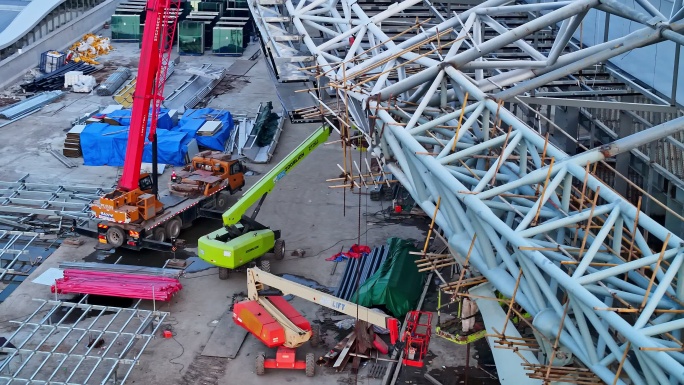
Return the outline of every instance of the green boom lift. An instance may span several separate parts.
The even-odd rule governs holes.
[[[200,238],[198,242],[198,254],[201,259],[219,267],[219,279],[228,279],[229,270],[238,268],[260,257],[273,250],[276,259],[283,259],[285,250],[284,240],[280,239],[280,231],[271,229],[255,220],[256,217],[267,194],[272,191],[277,182],[286,175],[317,147],[330,136],[330,127],[323,126],[318,129],[247,191],[243,195],[237,202],[222,215],[224,227]],[[258,201],[258,205],[251,216],[245,215],[246,210]]]

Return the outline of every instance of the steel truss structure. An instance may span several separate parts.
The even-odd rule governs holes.
[[[168,313],[159,311],[138,309],[139,301],[129,308],[93,305],[89,304],[87,295],[77,302],[34,300],[40,302],[38,308],[23,321],[11,321],[19,325],[17,329],[0,348],[6,356],[0,365],[0,384],[104,384],[109,383],[124,384],[145,349],[158,332]]]
[[[62,219],[69,219],[69,227],[72,220],[83,221],[90,217],[90,203],[97,199],[108,190],[90,186],[72,186],[30,182],[28,180],[29,174],[16,181],[0,181],[0,225],[23,230],[39,229],[45,232],[51,230],[51,227],[57,227],[57,231],[62,230]]]
[[[425,0],[408,0],[391,3],[351,0],[249,0],[266,50],[281,81],[302,79],[293,70],[308,71],[307,79],[314,77],[336,93],[351,118],[330,120],[346,136],[351,128],[361,130],[373,146],[373,152],[410,193],[420,207],[434,218],[458,263],[468,268],[468,275],[481,275],[500,293],[513,300],[532,316],[539,346],[545,346],[545,365],[582,364],[607,384],[659,384],[684,382],[684,356],[681,331],[684,325],[684,242],[589,172],[593,164],[684,130],[684,118],[678,118],[577,155],[568,155],[506,108],[506,101],[633,49],[667,40],[683,44],[682,0],[675,0],[671,14],[665,15],[647,1],[624,2],[619,0],[578,0],[536,3],[490,0],[475,6],[452,8]],[[588,12],[601,12],[642,25],[641,29],[597,45],[571,48],[571,41]],[[517,25],[507,22],[523,15],[525,20]],[[558,352],[571,352],[562,360]],[[311,93],[321,100],[323,93]]]

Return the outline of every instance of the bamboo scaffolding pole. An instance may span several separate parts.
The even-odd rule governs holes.
[[[495,346],[495,348],[500,349],[504,349],[518,351],[526,351],[537,352],[541,350],[538,348],[522,348],[515,346],[517,347],[501,346]]]
[[[640,195],[648,198],[653,202],[679,219],[684,222],[684,216],[674,210],[661,202],[627,177],[622,174],[604,160],[599,162],[610,171],[640,193]],[[542,114],[541,112],[537,111],[516,97],[515,99],[517,103],[523,106],[553,127],[558,129],[564,136],[571,140],[577,145],[585,151],[589,149],[573,137],[547,117]]]
[[[450,41],[439,47],[430,50],[414,58],[401,63],[387,70],[385,70],[355,84],[356,87],[360,87],[367,83],[376,79],[388,72],[394,71],[409,64],[413,63],[420,59],[430,55],[437,51],[438,49],[447,47],[463,39],[464,38],[458,38]],[[365,71],[367,73],[409,52],[411,52],[423,45],[436,40],[438,36],[450,34],[453,29],[450,28],[446,30],[426,40],[426,41],[417,43],[391,56],[369,66]],[[355,76],[351,79],[356,79],[360,76]]]
[[[410,251],[409,254],[414,255],[426,256],[439,257],[446,257],[451,256],[451,254],[435,253],[425,252],[425,253],[421,251],[415,252],[417,251]]]
[[[432,20],[431,18],[428,18],[419,23],[409,27],[403,31],[396,35],[388,39],[383,41],[351,58],[350,61],[360,59],[360,57],[375,49],[376,49],[386,44],[411,31]],[[338,64],[331,69],[320,75],[323,76],[327,76],[327,73],[331,71],[337,70],[341,64]],[[314,65],[309,67],[303,67],[304,70],[314,68]]]
[[[434,228],[435,221],[439,210],[439,207],[441,203],[441,197],[438,197],[433,215],[423,248],[423,253],[424,255],[427,251],[429,245],[429,241]]]
[[[542,201],[548,187],[548,183],[549,183],[552,172],[553,167],[555,162],[555,158],[551,158],[551,160],[545,181],[541,196],[539,198],[539,203],[540,203],[537,208],[535,216],[532,222],[532,226],[536,226],[538,219],[542,206]],[[591,223],[589,223],[590,227]],[[589,229],[586,230],[589,231]]]
[[[523,273],[522,269],[521,269],[517,278],[515,286],[509,303],[509,308],[507,312],[505,321],[502,332],[501,333],[503,337],[504,341],[506,337],[505,334],[506,329],[510,320],[510,316],[512,311],[513,306],[515,303],[515,298],[517,294],[517,290],[518,290],[521,278]]]
[[[638,199],[637,206],[637,210],[635,215],[634,226],[633,226],[631,234],[632,234],[632,238],[630,242],[628,256],[628,262],[631,261],[631,257],[634,246],[636,239],[636,233],[638,229],[638,224],[639,218],[641,211],[642,198],[641,195]],[[625,276],[626,280],[627,276]]]
[[[589,375],[590,376],[596,376],[590,369],[580,367],[570,366],[571,367],[563,366],[557,366],[538,364],[522,364],[522,366],[527,367],[534,370],[537,369],[547,370],[548,367],[552,367],[554,372],[577,372]]]
[[[440,285],[440,289],[449,290],[455,287],[459,287],[470,286],[479,284],[487,282],[487,279],[483,277],[473,277],[475,278],[470,278],[459,281],[452,282]]]
[[[495,169],[495,172],[490,183],[491,186],[494,186],[496,182],[496,177],[498,174],[500,168],[504,160],[503,157],[509,141],[511,132],[512,132],[512,125],[510,125],[508,130],[506,134],[505,140],[502,147],[501,148],[501,152],[497,160],[497,165]]]
[[[446,267],[451,266],[456,264],[455,260],[454,262],[447,263],[434,266],[433,266],[422,268],[418,270],[419,272],[432,271]]]
[[[684,348],[664,348],[646,347],[640,347],[639,349],[643,351],[684,351]]]
[[[580,251],[580,248],[570,247],[561,247],[560,245],[556,247],[532,247],[524,246],[518,247],[519,250],[528,251],[564,251],[570,253],[576,253]],[[572,264],[578,262],[567,261],[563,261],[562,264]],[[606,249],[599,249],[598,253],[599,252],[606,252],[610,250]]]
[[[613,381],[612,385],[616,385],[618,381],[621,372],[628,353],[630,349],[632,343],[628,342],[625,348],[624,354],[623,355],[621,359]]]
[[[593,262],[588,265],[592,266],[607,267],[611,267],[618,266],[618,264],[610,263],[603,263]],[[575,261],[560,261],[561,265],[575,265],[580,263],[581,262]]]
[[[330,182],[346,180],[351,179],[349,178],[344,178],[340,177],[338,178],[332,178],[326,179],[326,182]],[[355,175],[354,178],[355,179],[371,177],[376,176],[371,174],[367,174],[365,175]],[[383,171],[383,175],[389,175],[392,173],[384,173]]]
[[[550,377],[552,367],[556,354],[560,340],[560,336],[562,332],[567,315],[569,307],[570,302],[568,299],[566,302],[564,311],[554,343],[552,348],[553,352],[549,360],[548,368],[546,372],[545,381]]]
[[[363,175],[361,169],[356,161],[353,161],[353,164],[357,171],[359,176]],[[368,189],[369,187],[366,182],[366,179],[363,177],[359,177],[361,178],[358,178],[362,183],[365,188]]]
[[[456,148],[456,145],[458,141],[459,134],[462,124],[463,116],[464,116],[469,94],[467,91],[464,96],[463,103],[461,109],[460,117],[459,118],[457,127],[455,131],[454,140],[452,144],[451,152],[454,152]]]
[[[603,308],[597,307],[592,308],[597,311],[611,311],[621,313],[636,313],[640,312],[640,310],[635,308],[623,308],[607,307]]]
[[[593,216],[597,201],[599,196],[600,187],[599,185],[596,189],[596,193],[593,200],[591,209],[587,224],[587,227],[591,226],[593,220]],[[580,251],[578,256],[578,260],[581,260],[582,256],[584,252],[584,248],[586,245],[587,240],[590,232],[588,228],[585,231],[585,233],[580,247]]]
[[[458,282],[462,281],[465,274],[465,271],[468,269],[469,265],[469,260],[477,238],[477,234],[475,234],[471,242],[468,252],[467,256],[466,256],[464,265],[463,265],[460,273],[459,276]],[[457,285],[451,298],[452,302],[454,301],[455,295],[459,292],[460,286],[461,285]]]
[[[440,264],[452,264],[456,261],[452,259],[448,259],[444,258],[445,259],[439,259],[431,260],[415,264],[417,268],[423,268]]]
[[[661,263],[668,246],[669,238],[670,240],[671,233],[668,233],[664,242],[657,262],[655,268],[651,274],[651,278],[647,287],[646,292],[643,298],[642,302],[640,306],[640,310],[643,310],[649,297],[651,290]]]
[[[426,262],[421,263],[416,266],[418,268],[424,268],[431,267],[431,268],[439,265],[443,265],[447,266],[452,265],[456,263],[456,261],[452,259],[449,260],[445,259],[441,259],[443,260],[438,260]]]
[[[582,190],[581,191],[580,205],[578,211],[580,213],[583,209],[587,185],[589,174],[589,170],[590,164],[587,164],[585,168],[585,173]],[[576,244],[578,235],[578,229],[576,229],[574,234],[573,241],[573,245]]]
[[[443,256],[445,257],[440,257],[424,258],[414,261],[418,267],[419,266],[432,263],[435,262],[440,262],[444,261],[455,260],[450,256]]]

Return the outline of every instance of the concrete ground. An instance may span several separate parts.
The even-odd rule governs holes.
[[[332,263],[323,259],[348,248],[360,238],[360,242],[372,246],[383,244],[388,237],[411,238],[422,241],[426,234],[412,223],[386,222],[376,215],[384,206],[371,200],[368,195],[356,195],[342,189],[332,189],[326,179],[337,177],[341,171],[334,165],[343,161],[342,150],[337,143],[318,148],[276,186],[265,202],[257,219],[275,229],[280,229],[287,244],[286,260],[272,263],[272,272],[301,276],[328,287],[336,286],[344,270],[342,263],[331,276]],[[246,291],[246,280],[242,274],[233,274],[228,281],[219,281],[215,267],[185,276],[182,280],[184,289],[169,303],[160,308],[170,313],[166,326],[176,333],[175,339],[158,338],[151,343],[129,379],[129,383],[164,384],[217,384],[230,383],[253,384],[280,383],[323,384],[356,383],[356,378],[348,371],[337,373],[330,369],[318,368],[316,378],[308,378],[301,372],[271,370],[262,378],[254,374],[255,355],[260,351],[275,355],[252,336],[247,337],[237,357],[233,360],[202,357],[201,353],[222,314],[227,312],[234,295]],[[61,100],[24,119],[0,129],[3,145],[0,149],[0,180],[13,180],[30,173],[30,181],[110,187],[115,183],[118,170],[112,167],[77,167],[69,170],[46,152],[46,147],[60,150],[71,120],[95,107],[113,104],[112,98],[69,93]],[[56,267],[61,260],[82,260],[93,256],[95,242],[89,241],[80,247],[62,246],[6,301],[0,305],[0,335],[8,336],[15,326],[9,320],[22,318],[36,308],[30,298],[53,298],[48,287],[30,282],[49,267]],[[226,109],[235,114],[255,115],[259,102],[271,100],[278,109],[280,104],[262,56],[243,79],[236,79],[232,88],[212,99],[209,107]],[[315,129],[316,125],[306,124],[294,125],[287,122],[274,158],[268,165],[249,165],[250,169],[263,173],[279,161]],[[239,59],[213,56],[183,57],[166,88],[170,91],[190,76],[185,70],[206,63],[228,66],[234,60],[246,60],[258,47],[252,44],[245,55]],[[104,64],[137,66],[138,45],[115,43],[116,50],[101,59]],[[328,332],[323,345],[314,350],[308,345],[299,350],[299,358],[309,351],[321,356],[335,344],[336,333]],[[319,307],[296,298],[292,303],[308,320],[316,320]],[[450,346],[437,342],[439,360],[435,360],[436,367],[457,365],[451,357]],[[200,235],[214,230],[218,224],[203,222],[191,231]],[[143,251],[135,258],[161,261],[169,256]],[[367,384],[380,383],[367,378],[369,364],[359,372],[358,381]],[[296,248],[307,252],[303,258],[289,256]],[[247,178],[247,186],[258,180],[259,175]],[[398,383],[426,383],[417,378]],[[465,353],[460,352],[454,358],[461,362]],[[187,251],[191,255],[195,251],[192,247]]]

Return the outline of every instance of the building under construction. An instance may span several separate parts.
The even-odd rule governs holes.
[[[215,220],[248,191],[201,209],[176,237],[146,238],[158,251],[103,247],[109,241],[77,234],[78,228],[104,228],[91,213],[91,205],[118,185],[137,78],[147,1],[63,1],[45,13],[53,21],[36,20],[26,37],[8,43],[4,80],[8,85],[0,112],[0,164],[0,258],[2,350],[8,357],[0,363],[0,384],[49,383],[74,384],[135,382],[193,384],[297,382],[307,383],[430,384],[483,383],[684,384],[684,287],[678,275],[684,271],[684,92],[679,80],[684,4],[660,0],[480,1],[262,0],[173,2],[172,21],[178,23],[158,123],[162,154],[173,154],[158,173],[162,187],[195,155],[215,144],[254,173],[268,176],[285,162],[302,163],[272,180],[279,183],[261,197],[254,215],[289,243],[263,258],[274,274],[302,286],[299,292],[276,287],[310,325],[296,324],[319,344],[298,346],[297,356],[316,356],[316,372],[280,369],[282,356],[264,346],[263,338],[233,321],[233,306],[249,296],[243,270],[228,274],[202,255],[204,234],[229,225]],[[40,67],[40,54],[48,50],[61,54],[77,40],[52,26],[57,19],[72,26],[69,32],[112,40],[112,49],[93,54],[87,63],[59,63],[107,87],[89,94],[60,87],[67,77],[57,69],[23,80],[27,65]],[[305,297],[314,292],[354,306],[377,308],[400,321],[399,344],[389,344],[390,336],[355,321],[377,319]],[[96,292],[102,281],[76,281],[76,270],[81,276],[103,274],[116,285],[133,285],[129,273],[149,276],[137,292]],[[294,161],[287,155],[321,126],[330,127],[333,138]],[[267,116],[275,120],[266,145],[259,130]],[[173,293],[159,297],[156,290],[172,279]],[[259,176],[245,176],[246,188],[260,183]],[[71,278],[69,293],[58,287]],[[97,12],[109,13],[93,25]]]

